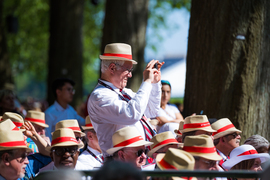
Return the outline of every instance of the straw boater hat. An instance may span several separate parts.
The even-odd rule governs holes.
[[[158,167],[162,170],[172,170],[170,169],[179,170],[194,170],[195,162],[195,160],[191,154],[185,151],[178,149],[173,148],[169,148],[167,152],[165,153],[161,153],[157,155],[156,160]],[[173,177],[173,179],[185,179],[183,178],[179,178]],[[190,178],[190,179],[194,180],[197,178]]]
[[[81,126],[83,130],[94,129],[90,119],[89,114],[85,119],[85,126]]]
[[[32,123],[46,128],[50,126],[46,124],[45,123],[45,114],[42,112],[30,110],[27,113],[26,118],[25,116],[25,121],[30,121]]]
[[[221,156],[217,154],[216,149],[213,143],[213,141],[211,137],[207,135],[198,135],[194,136],[187,136],[184,142],[184,145],[183,150],[188,152],[194,156],[197,156],[202,157],[206,159],[217,161],[221,160],[222,158]]]
[[[24,123],[23,117],[20,115],[16,113],[9,112],[5,112],[7,113],[4,113],[2,117],[2,121],[4,121],[8,119],[10,119],[18,128],[22,126]]]
[[[81,134],[81,136],[85,136],[85,133],[82,132],[80,128],[77,120],[75,119],[69,119],[67,120],[63,120],[58,122],[55,126],[55,128],[56,130],[60,128],[67,128],[71,129],[75,132],[77,132]]]
[[[214,139],[217,139],[224,136],[232,133],[237,132],[241,133],[241,131],[235,128],[235,127],[232,123],[228,118],[223,118],[218,120],[212,124],[211,125],[212,128],[218,132],[216,132],[213,133]]]
[[[176,135],[181,136],[182,136],[181,130],[182,131],[183,130],[184,122],[185,121],[180,121],[179,126],[179,128],[175,130],[174,131]]]
[[[161,133],[154,136],[154,137],[149,141],[154,143],[150,146],[151,148],[151,149],[148,153],[147,155],[150,157],[151,157],[153,153],[154,153],[163,147],[167,145],[172,144],[183,145],[183,143],[181,143],[177,142],[177,141],[171,131],[167,131],[162,133]]]
[[[196,115],[194,116],[190,116],[185,118],[183,128],[184,129],[179,131],[182,133],[189,132],[191,131],[202,130],[209,132],[215,132],[217,131],[212,129],[210,124],[206,115]]]
[[[29,148],[28,148],[24,139],[24,137],[21,131],[2,130],[1,130],[0,133],[0,151],[8,150],[19,149],[21,148],[26,149],[27,152],[31,152],[33,151]]]
[[[100,55],[100,59],[103,60],[120,60],[129,61],[133,63],[133,64],[137,64],[137,62],[136,61],[132,59],[132,53],[131,46],[127,44],[123,43],[110,43],[112,44],[107,44],[105,47],[104,54],[102,55]]]
[[[269,154],[267,153],[258,153],[254,147],[250,145],[246,145],[246,144],[233,149],[230,154],[230,159],[229,159],[222,164],[222,165],[224,168],[229,170],[230,169],[237,164],[245,160],[253,159],[258,158],[260,158],[262,164],[263,163],[270,159]]]
[[[19,131],[20,130],[21,131],[25,131],[25,129],[20,129],[16,126],[15,125],[10,119],[6,119],[5,121],[0,122],[0,131],[6,130]]]
[[[71,129],[65,128],[60,128],[56,130],[55,130],[52,137],[51,146],[46,147],[46,150],[50,152],[52,147],[58,147],[73,146],[77,145],[79,150],[80,149],[83,147],[83,144],[78,143],[75,137],[74,133]]]
[[[108,149],[106,152],[111,155],[113,155],[113,153],[123,148],[128,147],[132,147],[145,146],[149,146],[154,143],[145,141],[138,131],[135,127],[130,127],[128,126],[121,129],[120,129],[113,134],[112,139],[113,144],[113,148]]]

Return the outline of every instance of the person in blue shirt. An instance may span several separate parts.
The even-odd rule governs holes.
[[[80,126],[84,125],[86,120],[77,114],[78,113],[74,110],[75,109],[68,104],[71,103],[73,99],[73,95],[75,94],[75,90],[74,88],[75,82],[70,79],[66,78],[60,78],[58,79],[57,79],[53,82],[52,87],[56,99],[53,105],[50,106],[45,112],[45,118],[46,122],[49,126],[46,131],[46,136],[48,136],[51,140],[51,132],[54,132],[56,123],[62,120],[69,119],[77,119]]]

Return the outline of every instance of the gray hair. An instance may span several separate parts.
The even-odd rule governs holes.
[[[253,146],[256,150],[257,149],[261,147],[267,147],[268,149],[269,145],[269,141],[263,137],[259,135],[254,135],[245,140],[244,144],[248,144]]]
[[[104,73],[108,68],[111,63],[113,63],[117,65],[116,67],[118,71],[122,65],[123,67],[123,65],[125,61],[119,60],[101,60],[101,72]]]

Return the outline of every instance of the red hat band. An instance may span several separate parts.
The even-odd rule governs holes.
[[[113,146],[114,147],[120,147],[129,145],[138,141],[142,140],[144,139],[140,136],[136,136],[136,137],[126,140]]]

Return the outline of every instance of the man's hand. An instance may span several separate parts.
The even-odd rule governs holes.
[[[24,125],[21,126],[21,129],[25,129],[26,131],[23,132],[25,136],[32,138],[34,138],[34,135],[35,137],[37,133],[34,127],[31,123],[32,122],[27,121],[29,122],[25,122]]]
[[[150,83],[156,83],[160,81],[161,80],[161,76],[160,69],[164,63],[164,62],[161,63],[157,60],[152,60],[147,64],[146,68],[143,73],[144,81],[146,81]],[[158,65],[158,69],[154,68],[154,66],[157,62]]]

